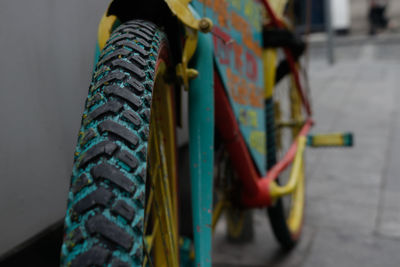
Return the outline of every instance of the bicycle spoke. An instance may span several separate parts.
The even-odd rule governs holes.
[[[153,131],[151,131],[150,142],[151,151],[154,158],[153,162],[157,163],[150,167],[151,186],[151,191],[148,199],[148,203],[146,207],[146,223],[148,225],[151,211],[156,221],[153,221],[153,233],[149,239],[148,249],[152,251],[154,242],[159,242],[156,240],[160,240],[162,249],[164,252],[164,256],[159,255],[160,244],[156,245],[155,257],[161,257],[166,260],[169,266],[178,266],[178,262],[176,257],[177,253],[176,228],[174,228],[175,220],[171,198],[171,191],[169,185],[168,169],[167,169],[163,137],[162,131],[158,129],[156,121],[153,121]],[[157,231],[155,231],[155,227],[157,227]]]
[[[144,239],[143,237],[144,242],[144,246],[146,257],[144,258],[143,265],[141,266],[146,266],[148,260],[151,265],[152,265],[150,255],[153,245],[155,237],[158,232],[159,228],[159,221],[158,219],[154,222],[152,234],[148,236],[147,235]]]
[[[144,228],[146,231],[150,217],[150,213],[154,197],[154,190],[151,188],[148,199],[147,198],[147,203],[145,213]]]
[[[166,232],[168,236],[168,240],[170,247],[171,245],[172,253],[174,256],[176,252],[176,245],[174,239],[176,232],[173,226],[174,224],[175,226],[173,212],[172,213],[171,197],[170,190],[168,182],[168,175],[166,175],[166,171],[165,156],[163,153],[163,147],[162,142],[160,144],[156,144],[156,147],[159,148],[159,153],[161,165],[158,169],[159,173],[157,176],[159,179],[160,186],[159,184],[160,194],[158,196],[163,198],[164,202],[162,206],[165,218],[165,226],[167,230]],[[159,132],[160,137],[161,138],[157,140],[163,140],[161,132]],[[156,139],[155,140],[156,143]]]

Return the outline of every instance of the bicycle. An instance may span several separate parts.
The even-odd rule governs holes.
[[[180,238],[178,207],[179,186],[188,177],[177,177],[178,169],[175,128],[179,122],[181,89],[189,91],[189,122],[190,172],[195,262],[197,266],[211,266],[211,233],[223,210],[230,207],[248,208],[267,207],[273,230],[282,247],[289,249],[294,247],[300,236],[304,207],[304,153],[308,133],[313,123],[309,98],[302,75],[299,58],[305,48],[283,19],[284,11],[287,1],[271,1],[179,0],[152,0],[140,4],[127,0],[113,0],[100,23],[94,71],[86,102],[74,160],[65,226],[61,266],[177,266],[185,263],[183,250],[189,251],[186,240]],[[214,171],[223,164],[230,173],[222,184],[230,183],[231,187],[215,188]],[[287,91],[280,102],[276,89],[279,83],[286,83]],[[213,160],[219,149],[221,144],[221,159]],[[283,172],[288,166],[293,166],[289,176]],[[277,48],[281,48],[285,57],[280,60]]]

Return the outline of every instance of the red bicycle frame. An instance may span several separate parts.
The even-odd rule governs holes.
[[[271,199],[269,187],[271,182],[277,179],[280,173],[288,167],[294,159],[298,146],[296,141],[293,143],[283,158],[269,170],[265,177],[261,177],[256,168],[250,154],[240,130],[234,114],[231,107],[222,82],[216,70],[214,77],[215,93],[215,112],[217,128],[223,140],[227,147],[231,160],[244,187],[242,194],[242,204],[248,207],[256,207],[267,206],[271,204]],[[284,50],[296,88],[299,94],[308,117],[298,135],[298,137],[307,135],[313,123],[311,116],[312,112],[309,102],[304,93],[300,80],[298,71],[292,53],[289,49],[284,48]],[[264,0],[262,2],[271,20],[272,25],[278,28],[285,28],[284,23],[277,18],[268,2]]]

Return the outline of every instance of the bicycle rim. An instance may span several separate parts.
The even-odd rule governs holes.
[[[295,87],[292,76],[288,75],[276,86],[273,98],[274,129],[275,147],[275,162],[281,160],[288,150],[291,145],[295,140],[304,121],[304,116],[302,110],[301,100]],[[292,193],[277,200],[272,207],[268,209],[269,216],[274,233],[276,237],[283,247],[289,249],[293,247],[299,238],[301,232],[304,213],[304,205],[305,201],[304,196],[304,161],[300,173],[301,177],[296,188]],[[290,175],[290,166],[280,174],[277,182],[282,185],[286,184]]]
[[[166,83],[165,79],[167,68],[165,62],[161,60],[157,69],[153,97],[152,110],[150,122],[150,129],[148,153],[148,168],[146,186],[146,202],[144,226],[144,258],[142,266],[179,266],[178,256],[179,254],[178,241],[177,214],[177,179],[176,160],[175,137],[175,127],[173,105],[172,88]]]

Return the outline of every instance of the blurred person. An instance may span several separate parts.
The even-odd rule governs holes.
[[[369,27],[369,34],[372,35],[376,34],[378,31],[386,29],[388,26],[388,20],[385,13],[388,4],[388,0],[368,0],[369,2],[369,11],[368,16],[370,29]]]

